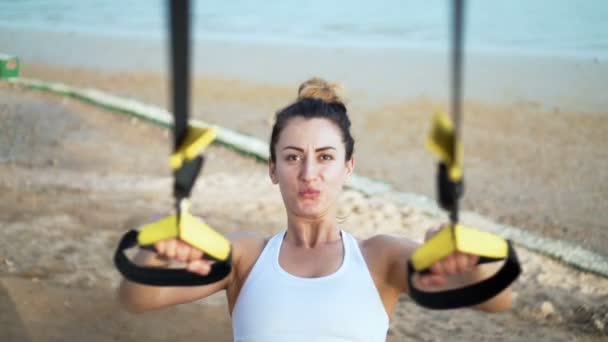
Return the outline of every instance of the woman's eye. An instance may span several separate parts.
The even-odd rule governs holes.
[[[285,159],[288,161],[296,161],[300,159],[299,156],[295,155],[287,155]]]
[[[335,158],[332,155],[328,154],[324,154],[320,156],[320,159],[324,161],[327,161],[332,160]]]

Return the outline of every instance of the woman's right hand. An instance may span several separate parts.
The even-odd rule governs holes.
[[[205,276],[208,275],[214,262],[211,260],[203,259],[204,253],[198,249],[179,239],[174,238],[157,242],[154,244],[157,254],[161,257],[167,259],[170,261],[178,261],[186,264],[186,270]]]

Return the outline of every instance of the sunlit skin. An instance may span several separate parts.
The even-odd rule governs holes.
[[[276,162],[269,162],[269,175],[272,182],[280,188],[287,216],[287,230],[279,257],[280,265],[292,273],[307,276],[317,276],[333,272],[342,263],[342,246],[337,216],[338,198],[345,183],[352,174],[355,164],[355,159],[345,160],[345,149],[340,128],[328,119],[295,117],[290,119],[281,132],[275,148]],[[185,289],[175,288],[157,288],[137,284],[124,280],[119,291],[122,301],[130,311],[138,312],[196,300],[225,289],[231,311],[246,277],[265,245],[267,239],[253,234],[229,236],[233,252],[233,272],[222,281],[209,285]],[[419,244],[409,239],[383,235],[377,235],[365,240],[360,240],[359,244],[388,315],[390,318],[402,292],[407,292],[407,260]],[[417,278],[414,283],[427,290],[461,287],[488,277],[496,271],[499,265],[475,266],[478,257],[461,253],[454,253],[432,265],[430,273]],[[155,243],[158,259],[140,253],[134,260],[143,265],[161,265],[163,260],[181,261],[188,271],[207,276],[213,263],[201,258],[204,254],[181,240],[171,239]],[[509,287],[497,296],[474,308],[493,313],[511,307],[511,291]],[[430,230],[426,236],[427,241],[437,230]]]
[[[339,129],[332,123],[325,119],[306,119],[298,117],[292,119],[282,132],[276,148],[276,162],[270,164],[269,171],[272,182],[279,186],[288,216],[293,220],[316,222],[335,223],[337,208],[337,199],[345,182],[352,173],[354,165],[354,159],[345,162],[345,150]]]

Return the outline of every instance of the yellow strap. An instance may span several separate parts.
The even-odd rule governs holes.
[[[175,170],[179,169],[185,161],[193,159],[203,151],[215,138],[217,134],[216,130],[211,127],[205,127],[189,126],[187,135],[178,150],[171,155],[169,160],[169,164],[172,169]]]
[[[508,257],[508,246],[506,241],[501,237],[494,234],[467,227],[458,224],[455,226],[450,226],[443,229],[428,241],[416,249],[411,258],[412,265],[416,271],[421,271],[429,268],[432,264],[457,251],[490,258],[502,259]]]
[[[440,112],[436,112],[433,117],[433,124],[429,135],[426,142],[426,147],[442,161],[448,166],[448,175],[451,180],[456,182],[461,180],[463,172],[462,169],[462,161],[463,155],[461,142],[459,140],[455,140],[453,123],[448,115]],[[452,154],[454,144],[456,144],[456,156]]]

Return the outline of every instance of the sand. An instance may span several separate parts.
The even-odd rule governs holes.
[[[165,310],[132,316],[119,308],[115,295],[119,277],[111,262],[111,256],[121,233],[171,209],[170,189],[171,179],[165,163],[169,147],[168,132],[161,128],[68,99],[20,89],[0,83],[1,156],[0,171],[0,226],[0,328],[6,341],[108,340],[131,341],[142,340],[231,341],[231,329],[225,300],[221,295]],[[519,248],[524,273],[513,288],[515,294],[514,309],[503,313],[491,315],[465,310],[438,312],[421,309],[404,295],[393,316],[388,341],[506,340],[601,341],[608,335],[608,280],[572,269],[552,260]],[[285,219],[279,192],[268,180],[265,166],[221,147],[212,146],[208,153],[209,161],[194,193],[194,211],[220,231],[253,230],[268,235],[284,229]],[[362,239],[377,233],[389,233],[421,240],[425,230],[438,224],[438,219],[381,197],[368,197],[348,189],[342,197],[341,215],[345,217],[343,227]]]
[[[463,130],[464,134],[466,190],[462,208],[483,214],[501,223],[512,225],[549,237],[570,241],[608,257],[608,140],[604,138],[608,132],[608,112],[565,111],[528,100],[515,101],[509,104],[494,104],[472,99],[465,102],[466,109]],[[398,190],[435,197],[435,159],[423,146],[430,127],[431,115],[437,109],[446,108],[443,101],[422,95],[404,99],[375,97],[361,91],[344,91],[351,110],[356,145],[356,172],[365,176],[387,181]],[[294,85],[249,79],[233,79],[226,76],[198,75],[193,82],[193,116],[266,140],[270,134],[273,113],[294,97]],[[23,67],[25,76],[64,82],[71,85],[95,88],[167,107],[167,81],[165,73],[140,71],[113,71],[61,66],[28,64]]]

